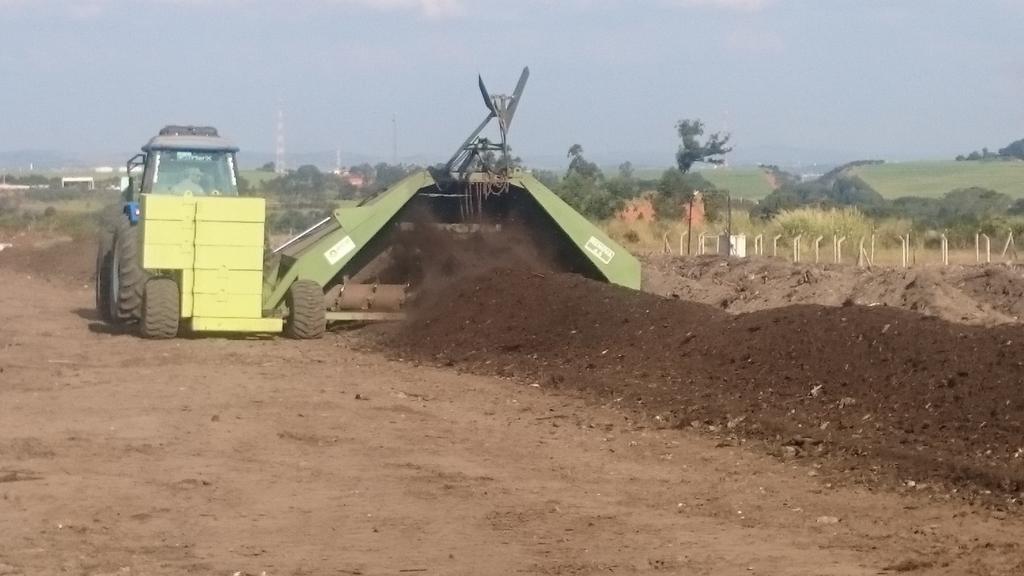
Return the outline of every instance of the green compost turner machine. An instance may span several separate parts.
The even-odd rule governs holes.
[[[399,319],[409,295],[418,289],[420,265],[449,243],[481,243],[485,250],[495,246],[515,250],[525,243],[534,254],[542,254],[547,267],[637,289],[640,285],[640,262],[530,174],[513,166],[507,138],[530,72],[525,68],[512,95],[491,95],[480,78],[479,85],[488,114],[444,166],[417,172],[357,206],[342,208],[272,251],[266,251],[264,199],[238,197],[236,148],[209,127],[167,126],[128,163],[129,182],[119,223],[101,237],[96,270],[96,297],[98,313],[109,323],[135,323],[142,337],[171,338],[183,331],[230,333],[284,333],[299,339],[320,337],[329,322]],[[501,140],[492,141],[480,134],[495,120]]]

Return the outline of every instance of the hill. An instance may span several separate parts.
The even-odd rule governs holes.
[[[850,169],[848,173],[859,177],[886,198],[895,198],[907,196],[938,197],[952,190],[973,187],[980,187],[995,190],[1016,198],[1024,198],[1024,162],[1012,161],[971,161],[965,162],[945,161],[909,162],[858,166]]]
[[[719,188],[729,190],[734,198],[740,198],[752,200],[762,199],[773,191],[775,187],[768,173],[761,168],[754,167],[750,168],[725,168],[702,170],[699,174]]]

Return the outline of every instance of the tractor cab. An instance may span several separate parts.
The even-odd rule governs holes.
[[[142,148],[143,153],[135,156],[128,163],[129,183],[125,191],[126,213],[133,221],[137,215],[139,198],[143,194],[204,197],[218,196],[238,197],[238,175],[235,155],[238,150],[237,146],[219,135],[215,127],[166,126]]]

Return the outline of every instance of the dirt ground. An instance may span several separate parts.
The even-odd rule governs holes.
[[[657,255],[644,258],[644,290],[652,293],[705,303],[733,313],[747,312],[797,304],[813,304],[840,306],[845,303],[905,309],[959,323],[990,325],[1019,322],[1024,316],[1024,268],[999,264],[980,266],[948,266],[932,265],[903,269],[895,267],[878,267],[868,270],[851,265],[815,264],[795,264],[781,259],[755,258],[728,260],[713,256],[689,258]]]
[[[630,412],[568,390],[553,390],[547,381],[466,374],[376,352],[361,331],[331,333],[322,341],[205,338],[155,342],[109,331],[94,319],[87,265],[54,267],[46,260],[0,252],[0,574],[246,574],[250,575],[503,574],[668,574],[873,575],[878,574],[1007,575],[1024,573],[1024,522],[1016,511],[935,498],[927,492],[835,483],[808,461],[782,461],[753,448],[720,441],[697,429],[657,429],[635,420]],[[91,248],[70,244],[64,252],[90,259]]]

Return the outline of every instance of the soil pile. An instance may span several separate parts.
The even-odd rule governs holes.
[[[389,340],[402,354],[487,373],[535,378],[543,385],[583,391],[599,399],[637,410],[661,425],[707,427],[728,435],[764,439],[784,457],[827,456],[844,469],[871,475],[890,475],[902,481],[951,483],[1018,497],[1024,486],[1024,328],[1012,325],[988,328],[951,323],[899,309],[880,307],[799,305],[731,316],[715,307],[636,292],[568,275],[501,270],[463,281],[419,311]]]
[[[888,268],[862,269],[848,265],[832,265],[796,264],[779,259],[753,258],[728,260],[717,257],[680,258],[669,256],[652,256],[644,259],[644,290],[664,296],[675,296],[709,304],[730,312],[738,313],[796,304],[815,304],[839,306],[845,303],[901,308],[961,323],[987,325],[1019,322],[1024,316],[1024,273],[1019,268],[1002,265],[978,266],[924,266],[911,269]]]

